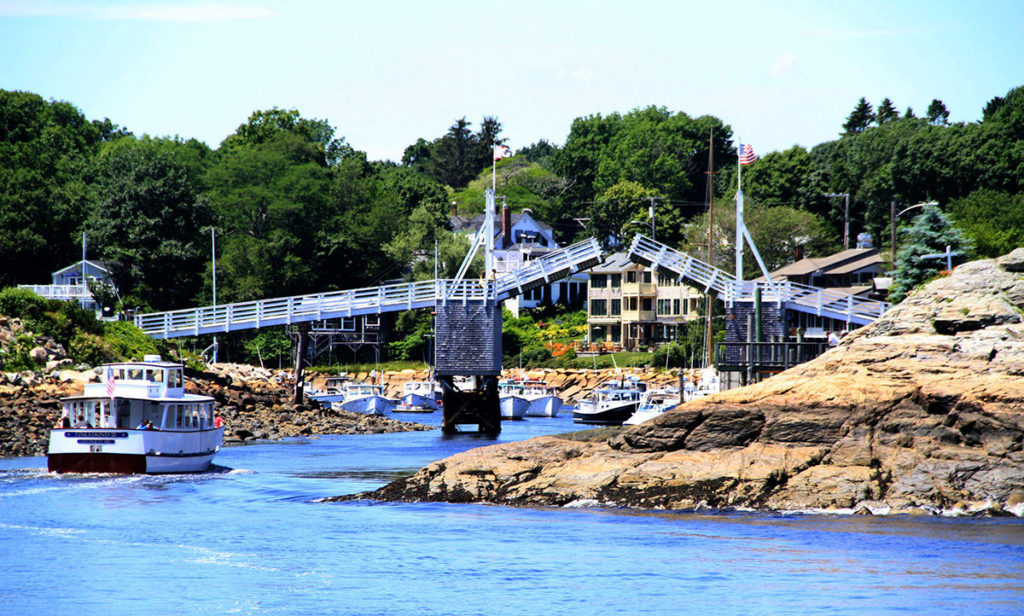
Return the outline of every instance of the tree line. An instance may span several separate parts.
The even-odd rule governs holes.
[[[48,282],[51,272],[80,259],[82,232],[87,235],[89,256],[113,262],[122,304],[155,311],[204,304],[212,300],[211,243],[216,240],[217,296],[219,303],[373,285],[387,279],[432,277],[434,246],[438,246],[441,276],[454,274],[467,243],[450,232],[451,204],[464,216],[482,212],[484,188],[489,188],[492,146],[504,143],[498,119],[484,116],[478,129],[460,117],[441,136],[420,138],[406,149],[401,161],[370,161],[325,120],[302,117],[298,110],[257,110],[215,149],[193,139],[138,136],[108,119],[90,121],[70,102],[48,101],[33,93],[0,90],[0,286]],[[934,199],[981,256],[996,255],[1024,242],[1021,184],[1024,170],[1024,87],[990,99],[976,122],[950,124],[944,104],[935,100],[922,118],[884,98],[876,110],[866,99],[859,100],[834,141],[765,154],[742,171],[748,224],[770,268],[786,264],[800,246],[809,257],[840,249],[843,205],[828,194],[849,194],[851,236],[868,231],[879,248],[888,246],[891,210]],[[727,270],[736,182],[736,148],[730,126],[720,119],[649,106],[622,113],[584,115],[573,121],[564,144],[539,141],[498,162],[498,192],[514,210],[529,209],[566,243],[591,234],[614,248],[636,232],[655,233],[659,241],[699,253],[707,248],[707,225],[715,224],[716,250]],[[720,205],[709,222],[706,204],[712,196]]]

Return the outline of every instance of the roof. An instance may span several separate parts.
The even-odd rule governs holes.
[[[804,258],[771,272],[772,278],[802,276],[818,273],[823,275],[834,274],[847,274],[884,261],[876,248],[855,248],[842,251],[832,255],[822,257]]]
[[[610,255],[601,263],[590,268],[591,273],[610,273],[621,272],[637,264],[630,260],[626,253],[622,252],[618,252]]]
[[[91,266],[111,274],[115,262],[88,259],[84,262]],[[72,264],[53,272],[52,275],[56,275],[70,271],[81,270],[82,260],[79,260]]]
[[[471,217],[455,216],[451,216],[450,219],[454,231],[476,231],[484,222],[484,212]],[[513,212],[511,215],[511,221],[513,226],[518,224],[525,215],[540,228],[547,231],[551,231],[552,227],[530,216],[528,212]],[[494,214],[495,234],[501,234],[501,214]]]

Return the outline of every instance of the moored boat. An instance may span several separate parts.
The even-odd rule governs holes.
[[[501,419],[506,420],[522,419],[530,405],[529,401],[525,396],[524,387],[521,382],[512,380],[501,380],[498,385],[498,391]]]
[[[432,380],[424,381],[408,381],[403,387],[403,393],[400,399],[400,405],[406,408],[419,408],[431,410],[435,410],[440,407],[442,395],[440,387],[436,381]]]
[[[573,422],[578,423],[606,425],[620,425],[625,421],[637,410],[643,394],[646,390],[646,384],[635,377],[628,377],[621,379],[614,379],[606,382],[594,390],[585,398],[580,401],[573,413]]]
[[[650,420],[677,406],[681,403],[681,396],[677,387],[649,391],[644,395],[639,406],[632,416],[624,422],[624,425],[636,425]]]
[[[323,389],[317,389],[310,387],[306,389],[306,397],[319,402],[326,407],[332,408],[336,403],[340,409],[340,405],[345,399],[345,391],[349,385],[353,380],[351,376],[346,374],[341,374],[336,376],[327,377]]]
[[[524,415],[530,417],[557,417],[563,403],[562,399],[557,395],[557,390],[541,380],[528,379],[523,381],[524,391],[524,396],[530,403]]]
[[[208,469],[221,445],[224,431],[223,421],[214,416],[214,401],[212,397],[185,393],[182,364],[162,361],[159,356],[146,356],[142,362],[123,362],[103,365],[101,383],[87,383],[82,394],[61,399],[63,408],[60,426],[51,430],[47,456],[48,471],[60,473],[118,473],[122,474],[203,472]]]
[[[395,407],[396,401],[384,396],[382,386],[363,382],[351,382],[344,389],[344,399],[340,404],[340,408],[345,411],[371,414],[383,414],[390,411]]]
[[[707,367],[702,370],[696,385],[689,384],[684,388],[683,395],[683,400],[687,401],[708,396],[714,394],[720,393],[721,389],[721,384],[718,371],[713,367]]]

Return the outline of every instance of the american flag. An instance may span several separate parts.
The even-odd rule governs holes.
[[[114,373],[112,367],[108,366],[106,373],[106,392],[109,398],[113,398],[115,389],[115,380]]]
[[[510,148],[504,145],[495,145],[493,149],[493,154],[495,162],[496,161],[509,156]]]
[[[740,144],[740,148],[739,163],[742,165],[747,165],[753,163],[757,158],[751,145],[747,144]]]

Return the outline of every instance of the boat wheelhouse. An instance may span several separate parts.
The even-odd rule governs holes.
[[[580,401],[577,407],[573,412],[573,422],[578,423],[606,425],[621,425],[636,411],[646,390],[646,384],[634,377],[610,380],[594,390],[585,398]]]
[[[47,457],[49,471],[61,473],[119,473],[123,474],[200,472],[208,469],[222,442],[224,428],[219,419],[214,417],[214,401],[212,397],[186,393],[182,364],[162,361],[159,356],[146,356],[144,361],[107,364],[103,366],[101,382],[86,384],[83,394],[62,399],[63,410],[59,428],[51,430]]]

